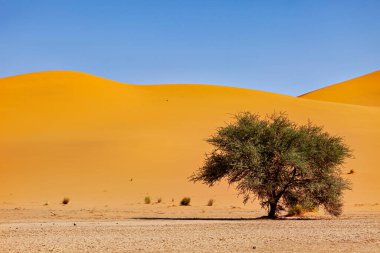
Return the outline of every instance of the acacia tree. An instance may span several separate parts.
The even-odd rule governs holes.
[[[339,216],[342,212],[342,198],[343,190],[350,189],[349,182],[341,177],[341,167],[345,159],[351,157],[352,152],[340,136],[333,136],[324,131],[322,127],[309,123],[305,125],[298,125],[290,121],[285,113],[273,114],[262,119],[257,115],[246,112],[235,115],[235,121],[218,129],[216,134],[210,137],[207,142],[214,146],[213,151],[206,155],[205,164],[189,178],[192,182],[200,181],[210,186],[226,178],[229,184],[236,183],[237,190],[244,196],[244,204],[250,199],[258,199],[262,207],[268,209],[268,218],[276,218],[279,210],[284,210],[299,205],[306,209],[310,209],[322,206],[330,215]]]

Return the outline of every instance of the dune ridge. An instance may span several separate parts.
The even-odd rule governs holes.
[[[365,75],[346,81],[336,84],[329,86],[304,94],[299,97],[303,98],[341,103],[354,104],[358,105],[371,106],[380,106],[380,70],[375,72]]]
[[[162,85],[134,85],[121,83],[79,72],[65,71],[48,71],[3,78],[0,79],[0,169],[2,176],[0,180],[0,197],[5,203],[46,202],[56,202],[67,196],[72,199],[71,205],[102,205],[119,206],[129,203],[143,202],[144,196],[150,195],[153,201],[159,197],[168,202],[173,198],[177,201],[184,196],[191,196],[193,204],[204,204],[207,199],[214,198],[219,205],[241,204],[234,190],[223,183],[211,189],[203,185],[190,183],[187,179],[202,163],[205,154],[210,148],[204,141],[215,129],[231,119],[233,114],[242,111],[248,111],[264,114],[276,111],[286,111],[291,119],[303,124],[309,119],[316,123],[324,126],[327,131],[344,137],[348,144],[354,149],[355,159],[348,161],[345,171],[355,169],[354,175],[346,175],[353,181],[353,191],[346,193],[346,204],[379,203],[380,183],[379,162],[376,158],[380,143],[380,107],[333,103],[310,99],[311,93],[300,98],[255,90],[207,85],[180,84]],[[374,105],[374,96],[366,102]]]

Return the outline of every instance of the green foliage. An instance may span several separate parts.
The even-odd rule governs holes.
[[[223,179],[227,180],[229,184],[235,183],[240,194],[244,196],[245,203],[252,198],[257,198],[263,208],[267,208],[269,218],[275,218],[278,210],[293,207],[297,205],[319,207],[321,204],[330,215],[339,216],[342,212],[342,196],[343,190],[349,189],[349,182],[341,177],[341,167],[345,159],[351,157],[351,151],[339,136],[333,136],[324,131],[322,127],[314,125],[310,122],[305,125],[298,125],[290,121],[284,113],[270,115],[262,119],[257,115],[246,112],[235,115],[235,121],[218,129],[216,134],[207,140],[215,149],[207,155],[204,165],[194,174],[189,179],[195,182],[200,181],[211,186]]]
[[[150,204],[151,203],[151,199],[150,196],[146,196],[144,199],[144,203],[146,204]]]
[[[190,205],[191,198],[187,197],[185,197],[180,201],[180,205],[182,206],[186,206]]]
[[[70,201],[70,199],[66,197],[62,200],[62,204],[65,205],[67,205]]]

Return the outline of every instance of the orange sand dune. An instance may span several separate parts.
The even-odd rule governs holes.
[[[6,203],[56,203],[66,196],[71,198],[71,205],[84,206],[98,205],[119,206],[143,201],[144,196],[149,195],[154,199],[160,197],[168,204],[174,198],[176,203],[182,196],[190,196],[194,205],[204,205],[209,198],[214,198],[217,205],[241,204],[232,187],[222,184],[210,189],[202,184],[189,183],[186,178],[201,165],[205,154],[210,148],[204,141],[215,129],[231,119],[232,114],[242,111],[256,112],[263,114],[275,111],[287,111],[291,119],[303,123],[309,119],[324,126],[330,132],[344,136],[355,152],[356,159],[349,161],[345,170],[354,169],[356,174],[347,175],[353,182],[353,191],[346,193],[346,203],[380,203],[380,163],[377,156],[380,149],[380,108],[317,101],[247,89],[202,85],[151,85],[143,86],[123,84],[83,73],[64,71],[49,71],[4,78],[0,79],[0,200]]]
[[[350,80],[326,87],[300,96],[300,97],[310,99],[328,101],[342,103],[362,105],[369,106],[380,106],[380,70],[372,73]]]

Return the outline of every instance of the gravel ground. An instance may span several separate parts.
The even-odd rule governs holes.
[[[228,221],[208,220],[140,220],[128,219],[120,221],[88,221],[22,222],[0,223],[0,252],[139,252],[279,252],[380,252],[380,219],[378,214],[368,214],[364,216],[343,219],[291,220],[232,220]]]
[[[324,215],[323,211],[311,214],[301,219],[264,220],[266,219],[256,219],[266,213],[259,209],[254,210],[250,207],[226,206],[191,206],[185,207],[162,204],[151,205],[137,204],[126,205],[122,207],[97,207],[87,208],[70,205],[65,206],[59,205],[42,206],[38,204],[27,204],[19,205],[1,204],[0,209],[0,253],[15,252],[276,252],[380,252],[380,204],[348,206],[342,217],[334,218]]]

